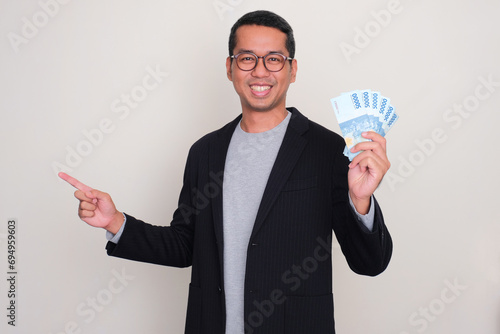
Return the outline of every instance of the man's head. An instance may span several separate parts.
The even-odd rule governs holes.
[[[289,53],[289,57],[294,58],[295,54],[295,42],[292,28],[285,19],[278,15],[268,11],[260,10],[258,11],[250,12],[241,17],[233,26],[230,33],[228,46],[229,48],[229,56],[234,55],[234,49],[237,43],[236,31],[242,26],[247,25],[254,25],[270,27],[277,29],[286,34],[286,40],[285,44],[286,48]]]
[[[245,15],[235,23],[232,29],[229,44],[230,56],[226,59],[227,78],[232,81],[235,89],[240,98],[243,113],[262,112],[269,112],[283,115],[285,111],[286,96],[289,85],[295,81],[297,69],[297,61],[293,58],[295,51],[295,44],[291,27],[286,21],[276,14],[265,11],[257,11]]]

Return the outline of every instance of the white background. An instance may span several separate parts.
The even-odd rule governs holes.
[[[106,257],[104,231],[91,228],[77,218],[77,203],[70,186],[57,179],[55,165],[66,165],[65,170],[88,185],[110,193],[119,209],[156,225],[168,225],[176,204],[188,149],[196,139],[235,118],[240,112],[239,101],[225,73],[229,29],[244,13],[258,9],[273,10],[289,21],[295,32],[299,69],[296,83],[289,90],[288,105],[297,107],[303,114],[335,131],[339,131],[329,99],[347,90],[371,88],[390,98],[401,118],[388,136],[388,153],[393,167],[376,193],[394,241],[394,255],[387,271],[375,278],[357,276],[349,270],[339,249],[335,247],[334,264],[335,317],[338,334],[500,333],[500,229],[497,130],[500,119],[500,22],[500,2],[494,0],[460,1],[402,0],[394,5],[385,0],[327,1],[194,0],[178,1],[71,1],[54,7],[54,0],[30,1],[1,0],[0,5],[0,153],[0,269],[0,333],[183,333],[190,269],[167,268]],[[8,218],[18,219],[18,275],[16,328],[7,325],[6,238]],[[169,73],[127,114],[113,112],[112,104],[124,94],[139,93],[149,69]],[[90,147],[82,131],[91,131],[108,118],[110,130]],[[88,149],[80,160],[67,164],[68,150]],[[118,271],[128,277],[122,286],[114,277]],[[342,50],[348,44],[358,52],[347,55]],[[496,83],[486,88],[482,82],[490,80]],[[358,32],[368,29],[368,38]],[[463,117],[452,109],[463,109]],[[93,310],[92,299],[100,303]],[[436,144],[433,134],[440,133]]]

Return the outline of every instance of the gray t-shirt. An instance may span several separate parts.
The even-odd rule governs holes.
[[[226,306],[226,334],[244,334],[244,287],[247,249],[250,237],[265,188],[272,168],[281,145],[291,116],[290,112],[282,122],[272,129],[261,133],[248,133],[243,131],[240,124],[235,128],[228,150],[225,165],[223,192],[224,271]]]

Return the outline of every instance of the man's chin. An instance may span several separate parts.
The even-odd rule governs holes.
[[[265,113],[263,112],[269,112],[273,111],[276,107],[276,105],[275,104],[269,105],[271,104],[260,104],[256,103],[258,104],[249,104],[247,110],[249,111]]]

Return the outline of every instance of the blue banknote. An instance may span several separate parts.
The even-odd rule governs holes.
[[[383,136],[391,129],[399,117],[391,103],[389,98],[383,96],[377,91],[373,91],[369,89],[357,90],[344,93],[337,97],[331,99],[332,106],[346,144],[343,154],[351,160],[361,152],[353,153],[349,150],[359,142],[368,141],[361,134],[366,131],[374,131]]]

